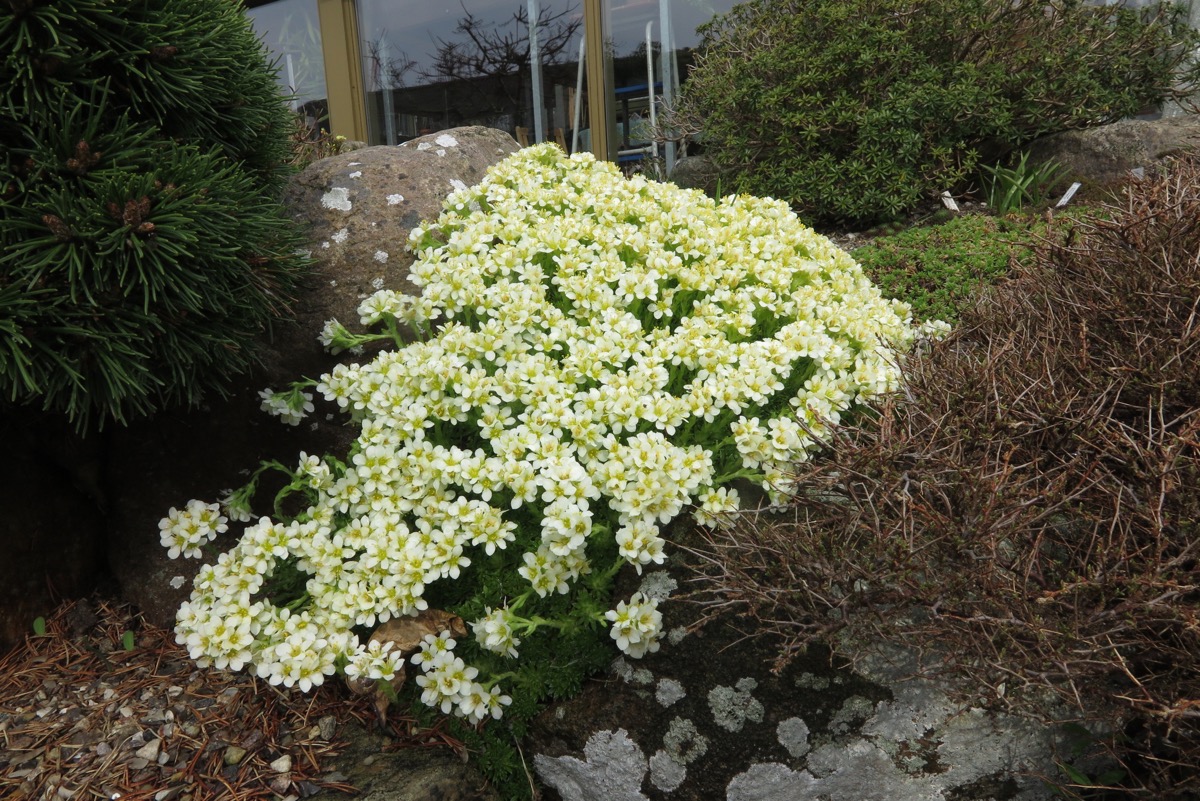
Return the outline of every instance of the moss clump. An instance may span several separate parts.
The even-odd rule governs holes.
[[[914,317],[921,319],[939,319],[953,323],[982,289],[1007,277],[1017,264],[1030,263],[1034,238],[1045,232],[1045,225],[1037,221],[999,218],[980,214],[967,214],[939,225],[910,228],[897,234],[880,237],[851,253],[885,295],[905,301],[912,306]]]

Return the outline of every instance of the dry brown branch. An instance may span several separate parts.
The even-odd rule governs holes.
[[[695,585],[714,613],[736,605],[768,633],[782,638],[781,661],[846,628],[940,648],[950,668],[997,692],[995,701],[1017,711],[1058,715],[1042,702],[1052,696],[1077,708],[1080,717],[1104,720],[1124,739],[1111,745],[1130,769],[1132,789],[1159,798],[1193,798],[1200,789],[1200,357],[1200,166],[1181,160],[1164,174],[1131,183],[1118,203],[1042,242],[1036,264],[981,299],[950,339],[907,362],[905,391],[881,403],[869,423],[839,432],[822,458],[794,468],[803,491],[785,516],[742,518],[729,530],[706,532],[692,546],[699,574]]]

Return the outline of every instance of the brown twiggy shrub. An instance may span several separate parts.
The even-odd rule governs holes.
[[[907,360],[905,392],[882,403],[870,419],[839,432],[822,458],[795,468],[804,491],[784,516],[746,518],[729,530],[709,532],[693,551],[700,556],[702,596],[714,608],[742,607],[784,644],[780,660],[843,629],[936,646],[938,653],[1001,703],[1020,711],[1049,714],[1048,697],[1068,702],[1085,718],[1114,727],[1114,750],[1127,766],[1136,791],[1158,798],[1195,798],[1200,789],[1200,165],[1182,160],[1162,174],[1128,184],[1118,202],[1042,242],[1034,265],[980,300],[950,338]]]

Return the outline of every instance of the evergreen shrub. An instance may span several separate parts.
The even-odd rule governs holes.
[[[79,430],[145,415],[172,403],[194,402],[252,363],[251,340],[289,310],[293,289],[307,261],[297,253],[301,241],[277,202],[292,123],[263,48],[238,4],[219,0],[8,0],[0,4],[0,283],[0,405],[40,407],[67,416]]]
[[[809,222],[867,224],[904,214],[930,195],[963,186],[980,161],[992,163],[1009,150],[1045,134],[1120,120],[1183,92],[1195,83],[1197,67],[1186,63],[1198,40],[1179,7],[1165,4],[1143,9],[1087,5],[1077,0],[749,0],[703,27],[704,43],[669,127],[699,137],[732,189],[785,199]]]

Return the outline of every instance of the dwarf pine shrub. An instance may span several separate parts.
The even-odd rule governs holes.
[[[704,28],[705,41],[670,126],[697,136],[719,167],[728,188],[788,200],[806,220],[869,224],[908,212],[924,198],[961,185],[984,164],[1041,135],[1114,121],[1137,113],[1194,85],[1198,68],[1187,63],[1198,39],[1179,6],[1163,4],[1141,9],[1059,0],[750,0]]]
[[[66,416],[80,429],[144,415],[169,404],[196,401],[251,363],[250,341],[286,311],[304,260],[296,255],[299,241],[276,200],[292,122],[264,53],[239,5],[223,0],[7,0],[0,5],[0,274],[0,404],[37,406]]]

